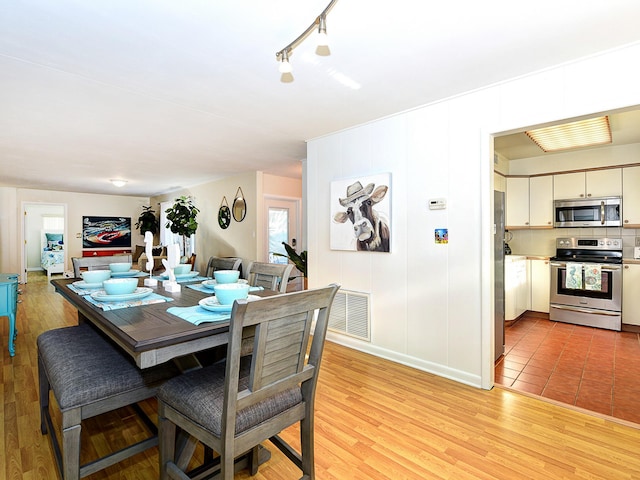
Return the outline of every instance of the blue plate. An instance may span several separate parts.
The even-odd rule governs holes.
[[[150,288],[146,287],[139,287],[133,292],[128,294],[112,295],[107,294],[104,290],[92,293],[91,297],[95,300],[103,302],[117,302],[135,300],[143,298],[151,294],[154,291]]]
[[[175,277],[177,280],[180,279],[184,279],[196,277],[199,275],[199,271],[191,271],[185,274],[176,274]],[[165,279],[169,279],[169,273],[165,272],[161,274],[161,277]]]
[[[140,270],[132,269],[131,270],[124,272],[112,272],[111,275],[112,278],[122,278],[131,277],[135,276],[140,273]]]
[[[213,297],[207,297],[199,301],[199,305],[203,308],[210,311],[217,312],[231,312],[233,304],[229,305],[221,305],[216,297],[212,296]],[[249,301],[258,300],[261,297],[254,295],[249,295],[247,299]]]
[[[84,281],[75,281],[77,282],[73,282],[73,285],[78,288],[83,289],[98,289],[103,288],[103,286],[102,282],[92,283],[88,283]]]

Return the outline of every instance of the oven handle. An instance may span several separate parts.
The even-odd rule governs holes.
[[[621,267],[617,266],[611,266],[607,265],[602,267],[602,270],[609,271],[616,271],[621,270]],[[555,267],[566,268],[566,263],[564,263],[550,262],[550,266]],[[582,262],[577,262],[580,263]]]
[[[569,306],[559,305],[553,304],[549,307],[557,309],[571,311],[588,314],[592,314],[604,316],[620,316],[620,312],[612,312],[608,311],[587,309]]]

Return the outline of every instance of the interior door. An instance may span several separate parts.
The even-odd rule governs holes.
[[[66,217],[67,204],[40,203],[25,203],[22,204],[21,269],[21,283],[27,283],[28,271],[42,270],[40,264],[42,248],[42,238],[44,230],[55,231],[63,231],[63,237],[65,240],[64,256],[66,269],[67,254]]]
[[[298,251],[304,250],[300,235],[300,199],[290,198],[268,197],[265,200],[267,223],[267,248],[266,257],[270,263],[288,263],[288,259],[275,255],[273,253],[287,254],[281,242],[286,242]],[[301,290],[303,285],[301,274],[295,268],[291,276],[298,277],[289,282],[289,290]]]

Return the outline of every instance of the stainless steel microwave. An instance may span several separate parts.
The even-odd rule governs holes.
[[[577,199],[554,200],[554,227],[618,227],[622,226],[622,218],[621,197],[617,196],[613,197],[608,197]]]

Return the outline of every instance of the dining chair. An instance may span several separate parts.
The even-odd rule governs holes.
[[[242,259],[237,257],[223,257],[211,256],[208,261],[207,268],[206,266],[205,276],[209,277],[213,277],[213,272],[219,270],[239,270],[242,276],[241,267],[242,263]]]
[[[37,340],[41,430],[42,434],[48,433],[61,478],[65,480],[76,480],[106,468],[158,444],[157,427],[136,403],[155,396],[157,389],[162,382],[181,373],[171,362],[146,369],[139,369],[128,355],[88,323],[50,330],[39,335]],[[84,464],[80,464],[82,423],[86,419],[130,405],[149,429],[150,435],[128,446]],[[53,393],[61,414],[61,446],[54,426],[50,410],[50,391]]]
[[[247,272],[247,277],[248,281],[251,286],[259,286],[264,288],[286,294],[289,277],[293,269],[294,265],[290,263],[286,264],[278,264],[258,262],[250,262]]]
[[[185,373],[166,382],[158,391],[160,478],[186,479],[184,471],[189,460],[177,461],[180,456],[176,449],[176,428],[180,429],[220,455],[218,464],[200,472],[203,476],[218,472],[223,480],[231,480],[234,475],[234,460],[245,452],[254,451],[261,442],[269,440],[302,470],[304,480],[314,480],[314,408],[316,385],[323,352],[331,304],[339,286],[334,284],[321,288],[272,296],[253,301],[241,300],[234,303],[230,321],[228,351],[226,361]],[[300,423],[300,453],[280,438],[279,434],[284,428]],[[248,335],[252,337],[253,350],[251,357],[243,357],[241,352]],[[315,318],[316,324],[313,336],[310,329]]]
[[[76,257],[72,257],[72,262],[74,270],[74,278],[81,278],[81,272],[84,270],[96,270],[109,269],[109,264],[116,263],[132,262],[132,254],[121,254],[123,255],[103,256]]]

